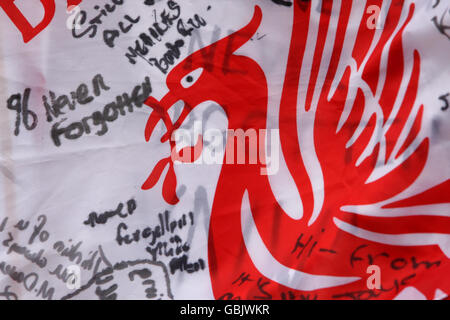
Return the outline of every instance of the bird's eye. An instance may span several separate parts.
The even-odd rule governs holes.
[[[181,85],[185,88],[187,88],[193,85],[200,77],[203,71],[203,68],[198,68],[194,70],[186,75],[181,81]]]

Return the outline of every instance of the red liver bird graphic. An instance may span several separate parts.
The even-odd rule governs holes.
[[[390,200],[411,186],[421,173],[428,158],[429,140],[420,135],[423,107],[416,102],[420,72],[420,54],[416,51],[407,51],[403,46],[403,35],[414,14],[415,4],[406,5],[403,1],[386,2],[370,0],[364,6],[357,2],[323,0],[318,16],[308,1],[293,1],[293,26],[280,105],[279,121],[281,148],[285,162],[301,200],[299,212],[289,213],[276,198],[267,175],[260,174],[265,162],[254,164],[223,163],[212,206],[208,244],[210,272],[214,297],[224,299],[347,299],[392,299],[406,287],[415,287],[428,298],[433,298],[437,292],[450,292],[450,247],[449,180],[407,199]],[[166,80],[169,92],[159,101],[151,97],[146,102],[153,110],[146,126],[145,137],[149,139],[157,123],[162,119],[168,131],[160,141],[169,141],[173,154],[176,145],[169,137],[183,123],[190,111],[204,101],[214,101],[221,105],[227,115],[229,129],[267,129],[268,87],[264,71],[252,58],[235,54],[256,32],[262,19],[262,12],[257,5],[252,20],[242,29],[192,54],[172,69]],[[143,189],[152,188],[158,181],[165,168],[169,167],[163,182],[163,197],[170,204],[178,203],[173,156],[160,161],[144,184]],[[367,8],[372,5],[388,8],[384,27],[381,31],[367,27]],[[377,287],[367,287],[368,269],[372,265],[378,266],[381,273],[381,284]],[[185,108],[174,124],[166,111],[178,100],[185,101]],[[307,90],[299,91],[300,79],[306,78]],[[185,148],[180,153],[191,152],[193,148]],[[355,16],[360,18],[355,32]],[[195,150],[202,145],[201,136]]]

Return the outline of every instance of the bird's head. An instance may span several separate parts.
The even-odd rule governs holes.
[[[243,28],[223,38],[212,44],[193,53],[179,63],[171,70],[166,79],[166,83],[168,90],[167,94],[159,101],[153,97],[149,97],[145,103],[154,110],[146,126],[146,139],[148,140],[154,128],[159,120],[163,120],[168,130],[161,140],[163,142],[169,139],[173,131],[177,129],[194,108],[205,101],[213,101],[224,107],[230,101],[237,102],[245,98],[242,94],[242,88],[248,88],[249,79],[257,83],[259,77],[263,74],[258,64],[249,58],[235,54],[235,51],[252,38],[259,26],[262,18],[262,13],[259,6],[255,6],[254,14],[250,22]],[[176,122],[172,124],[167,112],[178,101],[184,102],[184,110]]]
[[[167,131],[161,138],[161,142],[169,142],[172,152],[170,157],[160,160],[142,187],[144,190],[152,188],[158,181],[167,164],[169,168],[163,186],[163,196],[168,203],[174,204],[178,202],[175,191],[176,187],[176,178],[173,167],[173,159],[184,153],[192,151],[192,147],[185,148],[177,153],[175,143],[172,137],[173,132],[178,129],[189,114],[195,107],[206,101],[213,101],[223,107],[228,116],[230,105],[237,106],[241,109],[252,101],[257,87],[266,88],[266,83],[264,73],[255,61],[247,57],[235,54],[236,50],[252,38],[261,23],[262,13],[259,6],[255,6],[254,14],[250,22],[243,28],[221,39],[216,42],[193,53],[179,63],[171,70],[166,79],[166,83],[168,90],[167,94],[160,100],[150,97],[144,103],[153,109],[145,129],[145,139],[149,140],[158,122],[162,120]],[[181,100],[184,104],[183,110],[177,120],[173,123],[167,111],[174,105]],[[193,161],[201,154],[202,140],[200,136],[194,150]]]

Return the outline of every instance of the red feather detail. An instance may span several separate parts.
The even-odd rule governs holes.
[[[406,199],[400,200],[386,205],[382,208],[397,208],[415,206],[434,204],[443,203],[450,203],[450,179],[449,179],[421,193]]]
[[[153,188],[161,177],[162,173],[167,165],[170,161],[170,157],[162,159],[158,162],[145,182],[143,183],[142,188],[143,190],[147,190]]]
[[[173,164],[171,163],[163,184],[162,194],[165,201],[169,204],[174,205],[179,202],[179,200],[176,194],[176,188],[177,182],[176,175],[174,169]]]

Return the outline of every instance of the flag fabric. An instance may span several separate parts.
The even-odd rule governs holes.
[[[379,0],[217,0],[23,1],[3,0],[0,4],[0,152],[0,299],[254,299],[293,300],[446,299],[450,291],[450,107],[450,9],[447,1]]]

